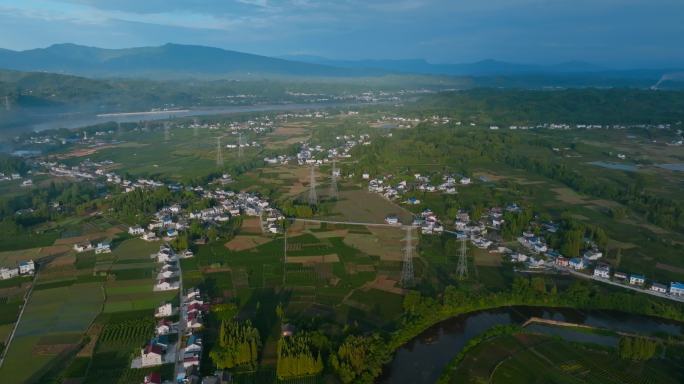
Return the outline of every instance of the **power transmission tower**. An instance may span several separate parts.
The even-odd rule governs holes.
[[[164,141],[167,142],[170,140],[170,131],[169,124],[170,123],[166,122],[164,124]]]
[[[219,135],[217,138],[217,146],[216,163],[217,167],[223,167],[223,160],[221,142],[221,138]]]
[[[330,197],[333,199],[337,199],[338,197],[337,176],[336,161],[337,160],[333,158],[332,172],[331,176],[330,193]]]
[[[413,285],[414,279],[413,256],[412,231],[414,227],[411,226],[407,226],[406,229],[407,230],[406,241],[402,263],[402,268],[401,283],[403,287],[408,287]]]
[[[285,225],[284,232],[284,247],[283,268],[283,285],[285,285],[286,281],[286,276],[287,272],[286,268],[287,260],[287,233],[288,229]]]
[[[198,119],[196,118],[194,119],[193,120],[193,136],[196,137],[198,136],[198,127],[199,129]]]
[[[317,205],[318,201],[316,190],[316,186],[315,173],[314,166],[312,163],[310,170],[310,179],[309,200],[309,206],[313,206]]]
[[[242,158],[243,154],[242,135],[243,134],[239,133],[238,148],[238,158]]]
[[[4,102],[5,108],[7,111],[10,111],[11,107],[9,99],[9,96],[6,95],[4,98]]]
[[[460,253],[457,268],[457,275],[459,280],[467,279],[468,275],[468,272],[466,252],[467,250],[466,241],[467,241],[464,237],[461,241]]]

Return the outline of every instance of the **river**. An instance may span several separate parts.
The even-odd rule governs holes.
[[[373,103],[332,103],[281,104],[264,104],[237,106],[231,106],[163,111],[114,113],[106,114],[83,113],[55,114],[41,117],[41,122],[28,124],[24,129],[34,131],[63,128],[74,129],[109,122],[122,122],[120,123],[159,120],[172,118],[214,115],[223,115],[252,112],[279,111],[294,111],[319,110],[328,108],[351,107],[369,105]]]
[[[618,331],[631,333],[650,334],[655,333],[677,335],[683,334],[683,324],[658,318],[608,311],[580,311],[572,309],[559,309],[516,306],[489,310],[462,315],[444,321],[430,328],[397,350],[391,363],[386,368],[379,382],[390,384],[432,384],[438,379],[449,362],[455,357],[468,341],[496,325],[522,324],[531,317],[538,317],[582,324]],[[589,341],[604,345],[613,345],[617,341],[609,336],[587,334],[567,329],[559,329],[535,325],[531,325],[532,329],[539,332],[552,333],[573,341],[584,342]]]

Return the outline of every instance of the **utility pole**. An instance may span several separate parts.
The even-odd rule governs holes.
[[[413,227],[409,225],[405,227],[407,232],[406,237],[406,244],[404,249],[404,253],[402,263],[402,268],[401,283],[404,288],[412,286],[414,281],[413,254],[412,233]]]
[[[222,150],[221,143],[221,138],[219,135],[217,138],[217,145],[216,164],[218,168],[223,167],[224,163],[223,162]]]
[[[461,241],[461,245],[459,258],[457,268],[457,275],[459,280],[465,280],[468,276],[467,257],[466,255],[467,247],[466,243],[467,241],[464,237]]]
[[[318,201],[316,190],[316,186],[315,173],[314,164],[311,164],[310,173],[310,183],[309,198],[308,198],[310,207],[311,206],[313,206],[317,205]]]
[[[238,158],[242,158],[243,154],[242,135],[243,134],[239,133],[238,148]]]
[[[338,197],[337,177],[336,160],[337,159],[333,158],[332,172],[331,175],[330,194],[330,198],[333,199],[337,199]]]

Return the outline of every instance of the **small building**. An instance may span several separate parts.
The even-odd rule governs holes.
[[[92,244],[89,242],[85,242],[87,243],[78,243],[73,245],[73,249],[77,252],[80,253],[92,250],[93,248]]]
[[[655,292],[662,293],[667,293],[667,286],[663,284],[657,283],[652,283],[650,290]]]
[[[141,351],[141,366],[146,367],[162,365],[163,363],[164,348],[161,345],[149,343]]]
[[[610,277],[610,268],[608,265],[604,264],[599,264],[594,270],[593,276],[597,278],[609,279]]]
[[[577,270],[583,270],[586,266],[583,259],[581,258],[571,258],[569,262],[569,267],[574,269]]]
[[[35,265],[33,260],[28,260],[30,261],[24,261],[19,264],[18,272],[23,275],[32,274],[35,272]]]
[[[593,261],[600,259],[603,256],[601,251],[595,250],[591,249],[593,250],[588,250],[584,252],[583,257],[588,260]]]
[[[153,232],[147,232],[143,234],[142,239],[146,241],[156,241],[157,239],[157,237],[155,233]]]
[[[171,316],[173,313],[173,308],[172,303],[164,303],[157,308],[154,316],[158,318]]]
[[[17,268],[0,268],[0,280],[5,280],[10,279],[19,275],[19,269]]]
[[[623,280],[627,280],[628,276],[625,272],[620,272],[616,271],[613,276],[615,279],[625,281]]]
[[[145,232],[144,228],[143,228],[140,226],[132,226],[134,227],[129,227],[128,232],[129,234],[134,236],[143,235]]]
[[[671,282],[670,287],[670,292],[668,292],[672,295],[680,296],[684,296],[684,283],[676,282]]]
[[[95,253],[98,254],[107,253],[111,253],[111,247],[109,243],[101,242],[99,243],[98,243],[95,249]]]
[[[643,285],[645,282],[645,276],[638,274],[631,274],[629,278],[629,284],[634,285]]]
[[[397,216],[393,215],[390,215],[386,217],[385,220],[386,223],[391,225],[395,225],[399,223],[399,220]]]
[[[556,258],[555,263],[557,266],[564,267],[568,267],[569,265],[569,259],[568,259],[564,257],[560,256]]]

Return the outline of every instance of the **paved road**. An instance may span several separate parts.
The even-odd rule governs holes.
[[[28,306],[30,297],[34,287],[39,272],[41,267],[37,268],[29,290],[25,295],[23,304],[19,314],[13,328],[11,333],[7,341],[5,348],[0,357],[0,367],[2,367],[7,353],[8,353],[9,349],[19,325],[26,307]]]
[[[637,286],[633,286],[619,283],[614,281],[589,275],[570,269],[561,268],[557,268],[558,270],[565,271],[569,273],[574,276],[595,281],[626,289],[635,291],[679,302],[684,302],[684,297],[675,296],[663,293],[652,291],[648,289],[643,289]]]

